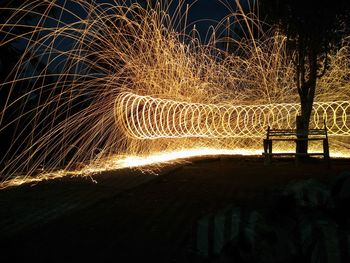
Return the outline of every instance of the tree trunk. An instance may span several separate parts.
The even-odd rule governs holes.
[[[307,142],[308,136],[309,125],[312,109],[312,102],[306,98],[302,98],[304,99],[301,99],[301,115],[297,117],[296,123],[297,125],[297,138],[302,140],[297,142],[296,148],[296,152],[299,153],[307,153],[308,151],[308,140]]]
[[[317,71],[317,57],[316,53],[312,50],[309,54],[308,58],[309,60],[309,70],[308,80],[300,88],[299,97],[300,95],[301,108],[300,117],[299,115],[296,122],[297,126],[297,138],[302,140],[297,142],[296,153],[308,153],[308,140],[307,142],[308,136],[309,126],[312,109],[316,87]]]

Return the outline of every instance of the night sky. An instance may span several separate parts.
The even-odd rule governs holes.
[[[201,39],[205,42],[207,35],[210,26],[215,26],[228,15],[236,10],[235,5],[235,0],[184,0],[184,3],[181,12],[184,13],[186,9],[187,3],[190,7],[189,15],[187,20],[187,24],[188,28],[186,32],[189,33],[195,23],[196,28],[200,34]],[[86,14],[74,3],[67,1],[66,3],[66,7],[71,10],[74,10],[74,13],[78,14],[82,17]],[[169,11],[170,13],[174,11],[179,1],[172,1],[170,10]],[[101,2],[114,2],[107,0],[102,0]],[[67,16],[64,20],[71,19]],[[134,2],[138,0],[130,0],[130,2]],[[184,30],[182,29],[177,28],[177,30]]]

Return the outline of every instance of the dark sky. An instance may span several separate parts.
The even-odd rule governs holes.
[[[218,22],[222,20],[234,10],[235,10],[235,0],[227,0],[222,2],[218,0],[200,0],[196,1],[186,0],[186,3],[189,3],[191,6],[191,3],[195,2],[191,7],[189,14],[188,20],[188,24],[191,29],[195,23],[196,24],[196,28],[200,34],[201,40],[205,43],[208,39],[213,31],[209,31],[210,26],[216,26]],[[226,4],[224,6],[223,2]]]
[[[210,36],[207,34],[210,26],[216,26],[218,22],[235,10],[235,0],[183,0],[184,2],[181,13],[185,13],[187,3],[190,7],[190,9],[187,21],[188,28],[185,33],[189,33],[193,27],[194,23],[200,35],[202,42],[207,42]],[[81,18],[83,18],[87,15],[82,8],[71,0],[57,0],[59,4],[63,5]],[[59,50],[63,50],[70,49],[72,42],[61,38],[57,38],[55,44]],[[66,12],[62,14],[61,18],[64,23],[71,23],[77,20]],[[27,42],[25,41],[18,40],[15,45],[20,48],[25,46]],[[57,24],[53,20],[47,19],[46,24],[54,27]],[[172,4],[173,6],[172,11],[179,1],[180,0],[173,0]],[[98,2],[113,2],[113,0],[94,0]],[[183,31],[183,26],[177,29]],[[129,0],[131,2],[142,0]],[[248,0],[240,0],[245,2]],[[60,16],[60,14],[56,14],[56,16]],[[35,21],[33,21],[34,25]]]
[[[226,6],[218,0],[199,0],[197,1],[189,0],[184,1],[192,6],[191,7],[188,19],[188,24],[195,23],[197,28],[201,33],[201,35],[205,34],[208,30],[211,25],[216,26],[217,22],[222,20],[226,16],[230,14],[232,10],[229,10],[228,6]],[[226,0],[226,4],[231,6],[231,9],[233,9],[235,5],[235,0]],[[196,2],[192,5],[190,4]]]
[[[188,29],[187,27],[186,34],[192,29],[194,24],[196,25],[196,29],[199,31],[202,41],[208,40],[207,32],[211,26],[216,26],[218,22],[222,20],[231,13],[236,10],[235,5],[236,0],[183,0],[183,4],[181,12],[182,14],[185,13],[187,3],[190,7],[190,9],[187,21]],[[78,5],[74,4],[70,1],[59,0],[59,2],[65,2],[67,7],[72,10],[75,10],[72,12],[79,14],[80,17],[84,17],[84,13],[83,10],[79,9]],[[178,0],[172,0],[170,12],[173,12],[175,8],[180,1]],[[145,3],[145,0],[127,0],[133,3],[137,1]],[[113,2],[113,0],[94,0],[100,2]],[[241,0],[243,7],[248,0]],[[183,30],[183,25],[176,30]],[[68,17],[64,16],[64,20],[70,20]]]
[[[189,15],[187,21],[188,28],[192,29],[194,24],[196,24],[196,28],[200,33],[201,39],[204,40],[210,26],[216,26],[218,22],[231,13],[236,10],[235,5],[236,0],[183,0],[183,6],[181,12],[185,13],[187,3],[190,7]],[[85,17],[85,12],[70,0],[60,0],[57,2],[65,3],[66,7],[71,10],[75,10],[73,12],[77,14],[81,17]],[[174,10],[176,5],[181,1],[177,0],[172,0],[172,7],[170,12]],[[113,2],[113,0],[94,0],[100,2]],[[63,16],[63,18],[66,22],[70,20],[68,16]],[[128,0],[131,2],[139,1],[141,2],[145,2],[145,0]],[[241,0],[243,7],[247,0]],[[186,33],[189,33],[188,29]],[[182,26],[181,30],[184,28]]]

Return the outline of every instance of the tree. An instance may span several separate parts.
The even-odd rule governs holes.
[[[342,37],[347,33],[349,22],[350,1],[346,0],[339,0],[335,2],[331,2],[326,0],[260,0],[260,13],[266,21],[276,26],[278,30],[285,34],[287,38],[287,46],[288,52],[295,65],[295,83],[300,99],[301,107],[300,118],[297,122],[297,128],[304,132],[298,138],[308,138],[308,133],[309,125],[317,82],[317,79],[322,77],[328,68],[328,56],[330,52],[339,48]],[[297,152],[302,153],[307,153],[308,144],[306,140],[297,144]]]

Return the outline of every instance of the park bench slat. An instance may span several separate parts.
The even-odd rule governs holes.
[[[325,138],[320,137],[318,138],[298,138],[300,139],[296,138],[275,138],[263,139],[265,140],[282,141],[316,141],[325,140]]]
[[[309,129],[308,132],[303,132],[299,130],[293,129],[271,129],[268,126],[266,137],[267,138],[263,140],[264,148],[263,156],[265,156],[265,163],[270,163],[272,156],[295,156],[297,161],[299,156],[324,156],[324,160],[325,159],[329,160],[329,150],[328,139],[327,128],[324,121],[324,129]],[[323,152],[309,153],[294,153],[288,152],[282,153],[284,152],[274,153],[272,151],[272,141],[284,141],[288,142],[293,141],[297,143],[301,141],[323,141]],[[308,138],[299,138],[304,135]]]
[[[319,153],[321,152],[315,153],[263,153],[265,152],[261,153],[264,155],[268,155],[285,156],[322,156],[325,154],[323,153]]]

